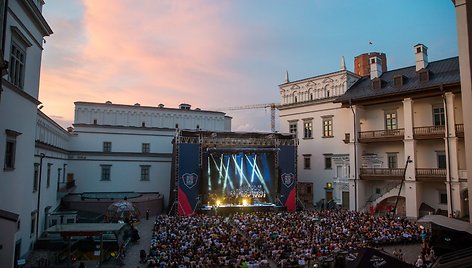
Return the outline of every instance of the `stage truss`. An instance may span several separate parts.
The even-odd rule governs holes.
[[[261,150],[274,151],[275,155],[274,159],[276,168],[281,171],[276,178],[280,186],[280,203],[290,211],[295,209],[296,199],[296,170],[297,141],[294,135],[290,134],[270,133],[248,133],[191,131],[180,130],[175,133],[173,156],[173,165],[170,197],[170,213],[178,212],[179,215],[186,215],[193,214],[199,204],[199,181],[201,178],[203,162],[203,154],[207,152],[214,151],[252,152]],[[282,157],[283,163],[280,162]]]

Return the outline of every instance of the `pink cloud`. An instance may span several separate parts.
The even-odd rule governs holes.
[[[48,18],[56,34],[49,37],[42,71],[40,97],[45,103],[44,112],[52,114],[62,114],[66,120],[73,120],[73,102],[78,100],[102,102],[109,100],[115,103],[154,105],[162,103],[169,107],[174,107],[183,102],[191,103],[195,107],[234,106],[234,100],[241,96],[242,91],[233,89],[249,84],[245,78],[228,64],[241,59],[241,49],[244,45],[245,33],[225,20],[225,15],[232,11],[229,1],[214,1],[210,3],[201,1],[143,1],[115,0],[111,5],[109,1],[99,0],[82,0],[83,12],[81,19],[72,20],[58,16]],[[249,103],[243,100],[239,103]]]

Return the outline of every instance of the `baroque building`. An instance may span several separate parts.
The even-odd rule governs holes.
[[[349,208],[349,194],[348,179],[350,175],[350,162],[348,146],[344,143],[345,135],[352,126],[352,112],[342,107],[340,103],[333,103],[336,98],[342,95],[361,77],[345,69],[344,58],[341,63],[341,67],[339,71],[289,82],[288,73],[284,84],[279,85],[280,93],[280,131],[295,134],[299,141],[297,165],[299,198],[304,203],[313,204],[323,199],[327,201],[333,200],[338,204]]]

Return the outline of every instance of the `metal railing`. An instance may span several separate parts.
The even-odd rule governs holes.
[[[444,137],[445,133],[445,126],[443,125],[441,126],[432,126],[418,127],[414,127],[413,130],[415,136],[440,136]]]
[[[401,182],[396,181],[396,182],[387,183],[381,188],[379,193],[373,193],[367,200],[367,202],[373,203],[379,199],[381,197],[389,192],[393,189],[399,186]]]
[[[419,177],[446,177],[447,171],[446,169],[436,168],[416,168],[416,176]]]
[[[394,138],[403,138],[404,136],[404,129],[393,129],[391,130],[385,130],[365,131],[359,132],[359,138],[360,140],[373,139]]]
[[[401,168],[360,168],[360,175],[363,176],[383,176],[387,177],[390,176],[397,177],[401,177],[403,174],[403,169]]]
[[[464,134],[464,124],[456,124],[455,127],[456,135],[459,136],[463,136]]]

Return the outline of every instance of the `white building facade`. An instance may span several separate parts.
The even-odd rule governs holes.
[[[52,30],[47,23],[41,13],[43,1],[21,0],[12,0],[1,4],[8,3],[4,19],[2,23],[4,30],[3,35],[5,42],[3,48],[3,60],[8,61],[7,72],[2,78],[2,88],[0,103],[0,162],[4,164],[0,172],[1,183],[0,192],[0,210],[17,215],[15,231],[8,236],[0,235],[3,248],[0,252],[0,262],[3,267],[13,267],[16,260],[21,258],[27,254],[36,238],[37,202],[38,191],[34,191],[32,186],[33,182],[35,157],[35,134],[37,107],[39,103],[38,98],[41,58],[43,47],[43,38],[52,34]],[[11,232],[10,223],[6,223],[2,218],[0,222],[0,232]]]
[[[164,203],[167,204],[170,188],[172,153],[172,142],[177,129],[220,131],[231,131],[231,118],[221,112],[205,111],[198,109],[193,109],[187,104],[182,104],[177,108],[166,108],[161,105],[157,107],[106,103],[76,102],[74,128],[71,133],[68,169],[68,176],[76,182],[75,193],[92,192],[127,192],[131,191],[143,193],[152,192],[158,192],[164,195]]]
[[[350,86],[358,80],[359,76],[345,69],[344,63],[342,63],[341,70],[336,72],[290,82],[287,77],[285,83],[279,86],[280,92],[280,124],[281,132],[290,133],[295,133],[299,141],[297,166],[298,182],[308,184],[309,190],[298,188],[301,191],[313,194],[304,201],[313,204],[323,199],[327,201],[333,200],[338,204],[349,208],[349,193],[348,180],[350,172],[349,147],[345,142],[345,133],[349,132],[352,127],[352,120],[353,116],[351,111],[341,107],[341,104],[332,102],[338,97],[344,94]]]
[[[74,190],[73,184],[67,182],[66,178],[69,156],[69,143],[71,135],[53,120],[39,110],[37,116],[34,161],[33,179],[30,188],[34,192],[40,195],[35,197],[37,214],[36,224],[39,238],[49,226],[49,214],[55,211],[60,204],[62,198],[65,194]]]

